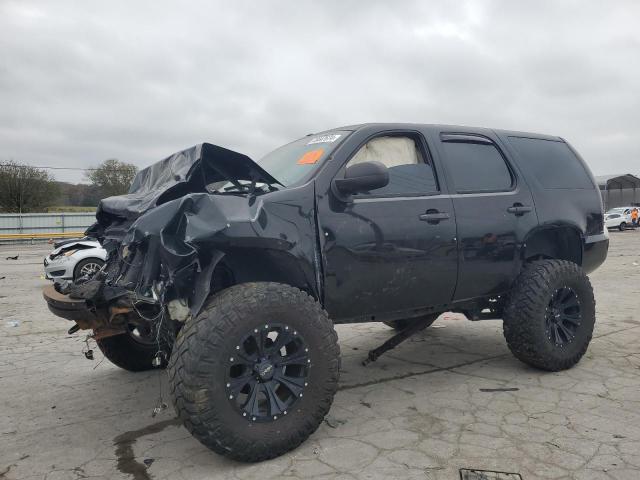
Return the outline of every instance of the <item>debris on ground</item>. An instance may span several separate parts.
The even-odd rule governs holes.
[[[21,323],[17,320],[9,320],[11,321],[7,321],[6,324],[9,327],[18,327],[20,324]]]
[[[506,392],[519,391],[519,388],[511,387],[507,387],[509,388],[480,388],[479,391],[484,392]]]
[[[521,474],[515,473],[497,472],[484,470],[466,469],[460,469],[460,479],[463,480],[522,480]]]
[[[4,259],[8,260],[18,260],[19,256],[20,255],[16,255],[14,256],[9,256]]]
[[[341,420],[331,417],[327,417],[324,419],[324,423],[325,423],[331,428],[337,428],[342,425],[346,424],[346,420]]]
[[[144,464],[148,467],[152,466],[151,465],[155,460],[156,459],[150,458],[145,458],[143,461]]]

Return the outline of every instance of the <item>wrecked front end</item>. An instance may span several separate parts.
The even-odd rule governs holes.
[[[62,282],[45,288],[44,295],[50,310],[58,316],[76,322],[69,332],[85,329],[93,330],[93,338],[99,339],[133,332],[144,332],[148,341],[159,340],[161,336],[174,336],[181,323],[198,314],[211,293],[237,283],[266,280],[281,281],[296,285],[319,299],[321,294],[318,273],[313,184],[293,189],[285,189],[265,171],[246,156],[209,144],[203,144],[178,153],[138,173],[128,194],[102,200],[96,216],[98,221],[86,232],[99,240],[108,255],[104,267],[92,278],[81,283]]]

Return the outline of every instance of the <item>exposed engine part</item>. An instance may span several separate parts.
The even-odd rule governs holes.
[[[186,300],[182,299],[175,299],[168,302],[167,307],[168,312],[171,319],[176,321],[185,322],[190,316],[190,310]]]

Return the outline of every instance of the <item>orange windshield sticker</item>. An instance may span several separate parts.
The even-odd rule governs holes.
[[[325,151],[322,148],[310,151],[301,156],[297,162],[298,165],[315,164],[322,156]]]

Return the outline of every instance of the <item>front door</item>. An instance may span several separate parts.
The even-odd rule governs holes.
[[[319,219],[325,278],[325,306],[334,320],[366,317],[372,320],[379,314],[407,311],[450,302],[455,288],[457,271],[456,225],[451,198],[441,194],[434,168],[423,138],[417,133],[380,136],[368,141],[348,162],[347,166],[362,161],[379,161],[388,166],[390,181],[386,187],[363,194],[354,195],[347,203],[330,196],[323,198],[319,211]]]

